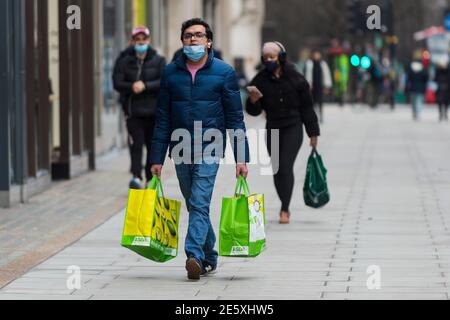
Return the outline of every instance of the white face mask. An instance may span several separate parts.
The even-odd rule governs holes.
[[[207,50],[206,52],[205,46],[200,45],[196,45],[194,46],[185,46],[183,50],[184,54],[188,57],[189,60],[196,62],[200,61],[206,54]]]

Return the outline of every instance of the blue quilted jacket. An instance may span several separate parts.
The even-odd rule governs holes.
[[[201,122],[202,134],[209,129],[219,129],[223,140],[223,147],[221,144],[219,154],[213,152],[213,155],[223,157],[225,153],[227,137],[226,133],[228,129],[241,130],[242,134],[235,138],[233,142],[235,159],[239,163],[248,163],[250,159],[242,105],[237,76],[233,68],[222,61],[214,58],[214,51],[210,50],[208,60],[204,67],[198,71],[194,83],[190,72],[186,66],[186,55],[182,55],[175,61],[167,66],[161,80],[160,94],[157,105],[157,119],[151,149],[150,160],[152,164],[163,164],[167,153],[167,149],[170,148],[169,156],[172,156],[172,151],[179,141],[171,141],[173,130],[182,129],[191,134],[191,159],[194,159],[194,122]],[[208,146],[208,150],[214,149],[214,138],[213,140],[197,144],[202,146],[202,151]]]

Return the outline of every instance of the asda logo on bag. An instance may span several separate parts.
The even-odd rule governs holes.
[[[249,247],[247,246],[233,246],[231,250],[231,255],[248,255],[249,253]]]
[[[151,241],[151,238],[141,237],[135,237],[133,242],[132,245],[137,246],[149,246]]]

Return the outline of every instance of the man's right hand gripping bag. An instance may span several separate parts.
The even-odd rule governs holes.
[[[323,207],[330,202],[330,196],[327,183],[327,170],[324,165],[321,157],[314,147],[308,161],[306,176],[304,187],[303,191],[305,204],[310,207],[317,209]]]
[[[265,226],[266,222],[264,200],[264,194],[259,194],[251,195],[246,181],[241,175],[238,180],[234,198],[223,198],[219,238],[219,255],[225,257],[255,257],[261,254],[266,248],[266,243]]]

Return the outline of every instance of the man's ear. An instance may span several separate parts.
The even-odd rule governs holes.
[[[211,49],[213,45],[213,44],[210,40],[207,44],[208,49]]]

